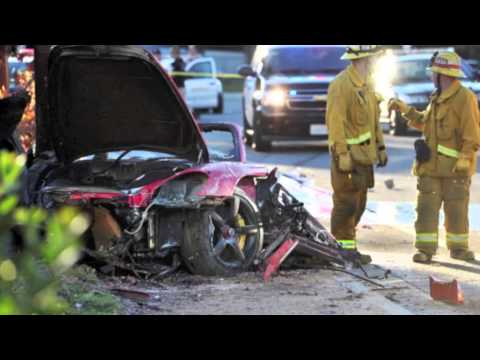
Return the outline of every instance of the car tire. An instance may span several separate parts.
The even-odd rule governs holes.
[[[220,255],[216,254],[215,250],[219,242],[219,230],[215,227],[212,214],[214,210],[202,210],[189,212],[187,215],[187,222],[188,226],[185,230],[185,235],[181,247],[181,255],[184,263],[190,272],[197,275],[208,276],[233,276],[250,268],[261,251],[263,247],[263,230],[261,223],[261,217],[258,209],[255,203],[240,189],[235,189],[235,196],[240,202],[240,207],[239,214],[245,218],[245,225],[257,226],[258,232],[254,235],[248,235],[244,243],[244,260],[228,260],[228,252],[230,249],[226,247],[224,251]],[[238,242],[240,238],[236,238]]]
[[[407,134],[407,123],[400,113],[397,113],[394,119],[392,124],[390,134],[396,136],[403,136]]]
[[[254,125],[253,129],[254,133],[252,141],[254,150],[258,152],[267,152],[271,151],[271,149],[272,145],[270,141],[265,140],[263,134],[262,129],[260,123],[260,119],[261,115],[257,113],[255,113],[254,118]]]
[[[214,113],[217,114],[223,114],[224,112],[224,96],[222,94],[218,94],[218,106],[214,109]]]

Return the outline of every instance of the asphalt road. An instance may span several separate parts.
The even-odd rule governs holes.
[[[328,153],[328,149],[324,146],[313,146],[306,144],[299,143],[298,145],[289,145],[277,144],[272,152],[268,153],[258,153],[247,147],[247,156],[249,161],[257,163],[301,167],[315,169],[328,169],[330,165],[330,158]],[[388,169],[379,169],[379,174],[388,174],[409,175],[411,168],[414,155],[413,144],[416,138],[415,136],[403,137],[394,137],[389,135],[385,135],[389,149],[390,163]],[[225,111],[223,115],[202,114],[200,118],[202,122],[230,122],[242,126],[241,94],[227,94],[225,101]]]
[[[413,252],[416,186],[416,179],[409,173],[414,155],[413,144],[415,137],[396,137],[386,136],[390,157],[389,167],[377,171],[377,187],[369,193],[369,209],[358,229],[359,248],[362,252],[372,255],[375,263],[366,269],[381,288],[344,274],[321,270],[281,271],[270,284],[263,284],[255,273],[246,273],[234,278],[203,278],[180,273],[156,286],[153,282],[141,282],[129,283],[128,288],[135,284],[139,291],[148,291],[156,296],[140,304],[124,298],[129,314],[271,314],[288,315],[318,314],[367,315],[454,314],[480,314],[480,262],[465,263],[451,259],[445,247],[445,233],[441,231],[440,251],[432,265],[415,264],[410,260]],[[270,153],[257,153],[248,148],[248,161],[303,174],[323,188],[330,190],[329,154],[326,148],[298,146],[292,147],[277,147]],[[444,280],[458,279],[465,294],[465,306],[450,306],[430,299],[429,276]],[[201,122],[230,122],[241,125],[240,95],[228,95],[226,99],[226,112],[222,115],[201,115]],[[472,226],[471,247],[478,255],[480,251],[480,206],[474,203],[471,213]],[[395,189],[388,189],[382,182],[387,179],[395,179]],[[480,191],[475,182],[472,198],[478,204]],[[209,146],[216,145],[223,139],[214,136]],[[116,279],[119,288],[125,288],[124,280]],[[329,201],[324,197],[320,199],[313,199],[313,203]],[[390,276],[386,276],[386,269],[391,270]],[[324,223],[328,228],[329,222],[327,218]],[[115,283],[109,283],[110,289]]]
[[[414,142],[418,138],[414,135],[403,137],[396,137],[389,135],[385,135],[386,143],[388,149],[389,161],[388,167],[376,171],[377,187],[370,192],[369,201],[384,202],[404,202],[415,203],[417,190],[416,183],[416,178],[412,176],[411,172],[414,156]],[[330,178],[330,157],[326,146],[313,146],[300,143],[294,146],[275,146],[272,152],[266,153],[255,152],[247,146],[247,158],[249,162],[263,164],[270,167],[278,167],[285,171],[293,171],[306,175],[314,180],[317,185],[331,191]],[[225,94],[225,111],[223,115],[203,114],[199,117],[201,122],[230,122],[242,126],[241,94]],[[472,203],[480,203],[480,184],[474,180],[472,187]],[[384,181],[394,179],[395,189],[391,190],[386,187]]]

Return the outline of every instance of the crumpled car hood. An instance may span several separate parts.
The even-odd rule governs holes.
[[[135,46],[71,45],[54,47],[49,55],[48,95],[49,113],[44,126],[59,160],[66,162],[71,162],[83,156],[135,148],[163,152],[194,161],[201,159],[208,161],[208,152],[197,125],[167,74],[163,71],[152,56],[142,48]]]

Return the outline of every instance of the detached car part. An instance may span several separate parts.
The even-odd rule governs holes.
[[[277,181],[276,171],[273,171],[267,179],[260,182],[257,188],[257,196],[266,234],[266,242],[270,244],[262,253],[257,261],[257,265],[263,265],[265,269],[264,280],[268,280],[290,253],[294,251],[297,255],[312,257],[321,264],[338,266],[347,269],[360,265],[360,256],[358,252],[345,250],[319,221],[313,217],[297,199],[289,193],[287,189]]]

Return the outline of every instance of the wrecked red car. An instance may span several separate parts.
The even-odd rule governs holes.
[[[84,237],[86,261],[93,261],[105,274],[123,270],[149,278],[170,275],[183,264],[194,274],[209,275],[231,275],[255,266],[263,271],[266,282],[291,253],[316,258],[320,263],[348,268],[359,264],[358,253],[345,251],[305,206],[282,185],[275,171],[269,172],[265,167],[245,163],[245,151],[239,127],[229,124],[197,124],[170,78],[151,55],[140,47],[130,46],[54,46],[48,53],[48,71],[36,66],[37,100],[37,138],[35,153],[29,153],[22,189],[22,201],[25,206],[35,205],[51,210],[67,205],[78,207],[91,218],[91,226]],[[27,101],[23,94],[6,101],[19,106],[7,106],[9,130]]]
[[[149,53],[136,46],[75,46],[53,46],[48,61],[48,116],[44,116],[38,134],[47,134],[48,139],[38,139],[39,147],[29,170],[25,193],[25,202],[49,209],[70,205],[82,208],[91,217],[92,225],[85,239],[89,249],[94,250],[96,255],[114,262],[127,258],[136,265],[136,271],[153,264],[168,264],[171,269],[183,262],[193,273],[205,275],[227,275],[249,268],[263,247],[263,228],[255,197],[256,179],[268,176],[266,168],[243,163],[245,156],[239,130],[232,125],[218,124],[205,125],[203,131],[213,135],[212,149],[208,148],[199,126],[189,111],[169,77]]]

